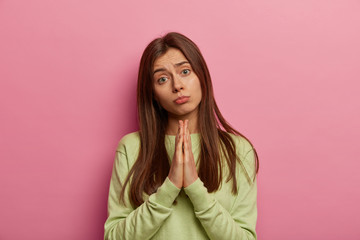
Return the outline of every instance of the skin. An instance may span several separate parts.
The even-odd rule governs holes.
[[[198,176],[192,150],[190,133],[198,132],[198,111],[202,96],[200,81],[194,72],[190,64],[181,51],[171,47],[165,54],[156,59],[153,69],[154,92],[155,98],[159,103],[168,113],[167,135],[176,135],[175,144],[175,150],[168,177],[173,184],[178,188],[187,187],[197,180]],[[180,96],[189,96],[187,103],[178,104],[173,101]]]

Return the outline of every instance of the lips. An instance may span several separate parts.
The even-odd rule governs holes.
[[[179,97],[173,101],[177,104],[181,104],[186,103],[189,99],[191,97],[185,96],[181,96]]]

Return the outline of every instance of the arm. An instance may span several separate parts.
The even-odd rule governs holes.
[[[239,174],[237,175],[238,189],[238,194],[232,207],[229,212],[217,201],[213,195],[208,193],[206,188],[203,183],[199,178],[192,184],[184,189],[192,202],[194,207],[195,214],[201,223],[208,235],[210,239],[218,240],[222,239],[237,240],[244,240],[257,239],[255,229],[257,217],[257,208],[256,204],[257,198],[257,189],[256,180],[250,184],[245,177],[243,171],[239,169]],[[251,149],[245,156],[244,164],[250,175],[254,173],[255,169],[254,162],[254,153]]]
[[[159,188],[156,193],[152,194],[144,203],[135,209],[131,206],[130,201],[128,188],[129,184],[127,184],[125,194],[126,205],[119,201],[120,192],[125,179],[129,171],[129,160],[127,155],[123,149],[125,147],[120,143],[119,147],[116,153],[109,189],[108,208],[108,217],[105,223],[105,232],[104,239],[114,240],[117,239],[150,239],[155,234],[162,224],[172,212],[172,204],[180,191],[167,177],[164,182]]]

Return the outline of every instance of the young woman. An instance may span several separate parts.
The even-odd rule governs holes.
[[[214,99],[210,75],[206,64],[197,46],[188,38],[178,33],[173,32],[154,40],[146,48],[141,59],[138,77],[137,99],[139,131],[128,134],[121,139],[117,148],[109,190],[108,207],[108,217],[105,223],[105,239],[173,239],[216,239],[221,240],[244,239],[256,239],[255,229],[257,217],[257,209],[256,200],[257,194],[256,175],[258,171],[258,159],[256,151],[248,139],[230,126],[222,116]]]

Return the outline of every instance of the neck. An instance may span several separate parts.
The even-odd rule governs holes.
[[[168,115],[168,121],[166,133],[168,135],[177,135],[179,123],[179,120],[189,120],[188,126],[190,133],[190,134],[199,132],[198,125],[198,112],[196,111],[193,112],[188,114],[189,115],[178,116]]]

